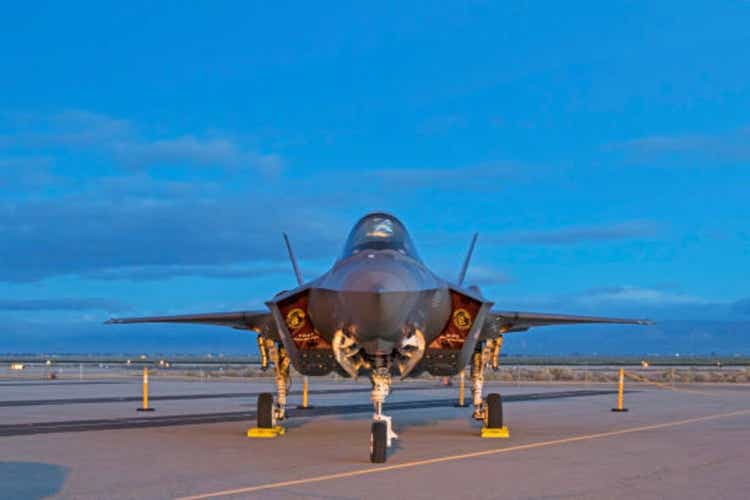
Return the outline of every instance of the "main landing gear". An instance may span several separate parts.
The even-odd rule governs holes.
[[[272,393],[262,393],[258,396],[257,405],[257,427],[248,430],[248,437],[274,437],[284,434],[284,428],[277,424],[286,419],[286,399],[289,387],[290,379],[289,369],[290,361],[285,349],[272,341],[264,339],[264,350],[261,351],[266,359],[270,358],[274,366],[277,395],[275,404]]]
[[[470,373],[472,383],[473,409],[473,419],[483,421],[484,425],[481,431],[482,438],[509,438],[508,428],[504,425],[502,399],[501,394],[489,393],[485,401],[482,396],[485,368],[490,361],[493,369],[497,369],[500,350],[502,343],[502,335],[496,339],[489,340],[473,354]]]

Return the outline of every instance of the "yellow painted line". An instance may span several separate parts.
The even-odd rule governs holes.
[[[634,427],[611,431],[571,437],[483,451],[440,457],[385,466],[376,467],[306,478],[271,483],[182,497],[175,500],[194,500],[233,495],[246,494],[261,491],[354,477],[390,471],[399,470],[440,463],[494,455],[590,440],[617,436],[634,433],[661,429],[744,415],[750,415],[750,409],[730,412],[643,426]]]

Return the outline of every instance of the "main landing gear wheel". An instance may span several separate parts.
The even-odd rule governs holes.
[[[270,393],[262,393],[258,395],[257,406],[257,428],[263,428],[270,429],[274,427],[273,416],[273,395]]]
[[[486,405],[487,419],[486,426],[487,428],[498,429],[503,427],[503,416],[502,399],[499,393],[490,393],[486,399]]]
[[[377,422],[373,422],[371,427],[370,444],[370,458],[372,463],[385,463],[388,443],[388,428],[386,422],[379,421]]]

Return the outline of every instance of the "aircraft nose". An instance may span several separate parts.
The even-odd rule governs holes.
[[[362,346],[369,355],[390,354],[408,329],[411,320],[417,307],[421,291],[434,287],[433,278],[420,267],[408,259],[375,253],[358,255],[340,266],[329,277],[325,285],[329,290],[335,290],[338,296],[338,315],[356,336],[358,344]]]
[[[341,262],[327,276],[321,287],[331,290],[346,292],[364,292],[379,293],[412,291],[435,287],[434,277],[418,262],[404,256],[390,252],[365,252]]]
[[[343,274],[339,286],[340,290],[345,291],[359,292],[381,294],[413,290],[418,287],[418,278],[409,270],[403,270],[393,266],[373,266],[370,268],[359,268]]]
[[[365,350],[369,354],[387,354],[391,353],[402,336],[414,306],[414,301],[411,294],[407,292],[394,292],[373,291],[369,292],[341,292],[340,300],[343,309],[348,313],[350,331],[355,334],[357,341]]]

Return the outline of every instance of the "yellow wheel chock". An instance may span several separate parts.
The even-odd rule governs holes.
[[[494,428],[482,427],[480,436],[483,438],[500,438],[507,439],[511,436],[507,427],[508,426],[504,426],[500,428]]]
[[[247,431],[247,437],[252,438],[275,438],[285,434],[285,428],[281,426],[276,426],[271,428],[257,428],[259,427],[252,428]]]

